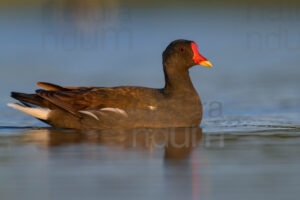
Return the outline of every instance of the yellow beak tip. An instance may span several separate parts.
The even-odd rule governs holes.
[[[214,66],[208,61],[203,61],[198,64],[203,66],[212,68]]]

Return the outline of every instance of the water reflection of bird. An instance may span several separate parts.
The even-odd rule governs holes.
[[[207,194],[209,183],[208,177],[199,172],[208,166],[199,166],[199,155],[201,147],[202,132],[202,128],[177,128],[147,129],[143,128],[126,130],[96,130],[90,131],[46,129],[35,130],[31,129],[27,131],[19,142],[33,144],[39,147],[39,152],[47,156],[42,158],[51,160],[52,166],[45,170],[56,170],[57,163],[61,163],[58,168],[60,171],[60,177],[65,174],[69,175],[68,172],[75,169],[75,173],[72,178],[79,176],[79,180],[86,177],[81,173],[86,170],[88,165],[92,165],[98,172],[85,171],[85,175],[94,177],[96,179],[103,180],[103,174],[107,173],[109,174],[104,180],[116,181],[120,184],[120,176],[126,175],[126,182],[122,182],[122,189],[128,182],[138,185],[146,185],[151,182],[151,191],[158,187],[163,188],[166,199],[198,199],[202,196]],[[142,167],[142,173],[135,173],[135,170],[140,171]],[[93,176],[93,172],[98,173]],[[136,179],[137,174],[140,179]],[[141,179],[146,181],[139,182]]]
[[[202,128],[194,127],[196,128],[173,128],[151,129],[142,128],[138,129],[116,130],[79,131],[73,130],[45,129],[28,130],[26,134],[22,138],[22,143],[33,143],[39,146],[50,148],[59,146],[83,144],[96,145],[111,146],[120,148],[124,150],[151,151],[162,149],[164,149],[164,154],[166,159],[182,159],[188,157],[192,149],[198,146],[202,136]]]
[[[49,90],[37,90],[35,94],[27,94],[12,92],[11,96],[25,105],[15,104],[8,104],[9,106],[33,116],[55,127],[65,128],[80,129],[140,128],[141,127],[161,128],[168,127],[194,127],[200,124],[202,117],[202,105],[199,97],[190,79],[189,73],[189,69],[195,65],[199,64],[207,67],[212,67],[211,63],[199,53],[198,48],[195,42],[186,40],[175,40],[166,49],[163,54],[163,67],[165,75],[165,87],[161,89],[148,88],[144,87],[124,86],[110,88],[96,87],[63,87],[47,83],[39,83],[39,86]],[[39,107],[32,107],[32,104]]]

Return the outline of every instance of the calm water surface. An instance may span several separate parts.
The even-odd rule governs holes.
[[[0,89],[0,199],[150,199],[281,199],[298,199],[300,192],[300,95],[299,90],[300,78],[300,34],[298,4],[288,3],[257,6],[253,4],[233,4],[219,5],[215,2],[189,5],[133,5],[114,1],[97,7],[74,3],[73,7],[44,0],[41,4],[26,6],[1,6]],[[180,129],[151,129],[94,131],[82,132],[52,129],[37,120],[6,107],[5,103],[15,101],[8,97],[11,90],[30,92],[38,88],[33,84],[38,81],[47,81],[65,85],[93,85],[97,86],[140,85],[151,87],[163,87],[163,76],[161,66],[161,53],[169,42],[179,38],[192,39],[198,43],[200,52],[215,65],[212,69],[196,67],[191,70],[191,76],[204,104],[204,119],[200,128]],[[95,13],[103,14],[94,18]]]

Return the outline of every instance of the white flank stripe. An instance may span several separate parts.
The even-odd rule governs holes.
[[[109,108],[102,108],[101,111],[108,111],[117,113],[122,115],[126,117],[128,117],[127,113],[123,110],[118,108],[111,108],[107,107]]]
[[[20,111],[35,117],[39,119],[46,120],[49,118],[49,115],[51,111],[50,109],[41,108],[37,108],[25,107],[18,104],[10,103],[9,103],[6,105]]]
[[[149,106],[147,107],[151,110],[155,110],[157,108],[154,106]]]
[[[89,111],[79,111],[79,112],[90,116],[96,119],[97,120],[99,120],[99,118],[93,113]]]

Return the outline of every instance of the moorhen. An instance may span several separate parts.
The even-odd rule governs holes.
[[[23,104],[15,103],[10,103],[9,106],[32,116],[55,127],[77,129],[105,129],[149,127],[153,128],[174,127],[194,127],[200,124],[202,117],[202,105],[199,97],[190,79],[189,73],[188,69],[197,64],[208,67],[212,67],[212,64],[198,52],[198,48],[195,42],[186,40],[175,40],[169,44],[163,53],[163,68],[165,76],[165,86],[161,89],[148,88],[144,87],[125,86],[113,87],[109,88],[105,87],[64,87],[49,83],[40,82],[36,85],[48,90],[36,90],[36,94],[28,94],[12,92],[10,96],[18,100]]]

